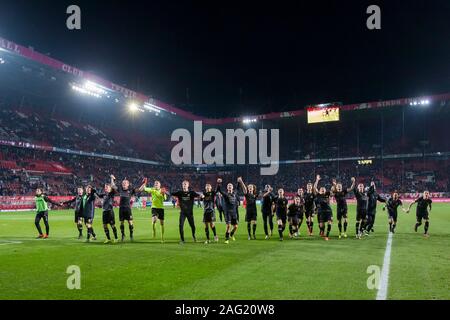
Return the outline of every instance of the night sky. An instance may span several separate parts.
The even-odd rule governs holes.
[[[214,117],[299,109],[308,104],[337,101],[351,103],[450,92],[450,0],[418,1],[242,1],[78,1],[0,0],[0,36],[24,45],[87,71],[91,71],[110,80],[201,115]],[[82,31],[70,31],[65,27],[66,7],[71,4],[78,4],[82,11]],[[380,5],[382,14],[382,30],[369,31],[366,27],[366,8],[371,4]]]

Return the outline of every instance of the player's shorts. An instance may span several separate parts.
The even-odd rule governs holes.
[[[376,208],[372,208],[374,209],[368,209],[367,214],[367,215],[371,216],[375,216],[376,214]]]
[[[263,217],[268,217],[272,216],[272,212],[271,209],[263,209],[261,210]]]
[[[389,211],[388,210],[388,215],[390,219],[391,219],[395,222],[397,222],[397,219],[398,213],[394,211],[393,212]]]
[[[152,217],[158,217],[156,218],[163,221],[164,219],[164,209],[160,208],[151,208]]]
[[[299,220],[297,215],[293,216],[288,216],[288,220],[289,224],[296,226],[299,224]]]
[[[248,222],[254,221],[257,220],[257,211],[255,210],[247,210],[246,212],[245,221]]]
[[[299,221],[304,219],[304,215],[305,215],[303,211],[299,213],[296,215],[296,217],[298,220]]]
[[[359,210],[357,210],[356,219],[357,221],[364,220],[367,218],[367,210],[361,209]]]
[[[307,218],[312,217],[314,213],[314,209],[312,208],[306,208],[305,213],[305,217]]]
[[[324,223],[333,220],[332,211],[320,211],[318,215],[319,223]]]
[[[48,221],[48,211],[41,211],[36,213],[36,220],[45,219],[43,220]]]
[[[285,213],[278,213],[277,211],[277,220],[281,220],[283,224],[285,224],[287,220],[287,214]]]
[[[80,214],[76,212],[75,211],[74,217],[74,221],[75,223],[79,223],[81,219],[82,221],[83,217],[81,214]]]
[[[224,215],[224,219],[226,224],[236,225],[238,224],[238,220],[237,213],[235,212],[230,213],[230,212],[225,211]]]
[[[119,219],[121,222],[126,220],[128,221],[132,221],[133,219],[131,208],[125,207],[120,207],[119,210]]]
[[[418,222],[420,222],[423,220],[421,219],[428,220],[429,218],[429,213],[427,212],[417,212],[416,217]]]
[[[344,208],[338,208],[337,211],[337,219],[339,220],[343,219],[341,218],[347,219],[348,215],[348,208],[346,207],[342,207]]]
[[[207,210],[205,210],[203,216],[203,222],[206,223],[211,223],[216,221],[215,215],[215,211],[211,209]]]
[[[108,224],[113,225],[115,224],[115,215],[113,210],[109,210],[107,211],[103,211],[102,220],[104,225]]]

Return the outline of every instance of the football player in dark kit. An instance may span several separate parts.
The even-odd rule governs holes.
[[[429,232],[428,234],[429,226],[429,211],[431,211],[432,207],[432,200],[431,200],[429,191],[424,191],[422,196],[421,196],[409,205],[407,212],[409,212],[412,205],[417,204],[416,213],[417,222],[414,229],[416,233],[417,232],[420,225],[422,225],[422,220],[426,221],[425,222],[424,229],[424,235],[425,237],[429,237]]]
[[[347,232],[346,234],[348,223],[348,209],[347,202],[346,198],[347,194],[353,190],[355,186],[355,178],[351,178],[352,184],[350,188],[346,189],[343,188],[342,183],[337,183],[336,180],[333,180],[333,185],[331,191],[332,191],[337,204],[337,215],[339,234],[338,238],[341,239],[342,237],[347,238]],[[341,231],[343,226],[343,232]]]
[[[324,237],[325,240],[328,241],[332,225],[332,210],[330,204],[330,197],[333,196],[333,192],[327,191],[325,187],[321,187],[318,190],[318,184],[321,179],[320,175],[317,175],[315,183],[313,188],[316,194],[315,202],[317,207],[319,222],[320,232],[320,236]],[[325,236],[325,223],[327,223],[327,231]]]
[[[357,202],[356,211],[357,211],[356,218],[356,222],[355,226],[356,230],[356,238],[361,239],[362,235],[362,231],[364,228],[364,224],[367,218],[368,198],[367,192],[364,185],[365,184],[359,183],[357,187],[354,187],[353,191]]]
[[[204,193],[200,196],[203,201],[204,210],[203,221],[205,225],[205,229],[206,239],[205,244],[210,244],[210,238],[209,227],[213,231],[214,237],[214,241],[217,242],[219,241],[216,231],[215,222],[216,221],[214,207],[215,197],[216,193],[212,189],[211,184],[206,184]]]
[[[42,188],[36,188],[35,200],[36,208],[35,225],[39,233],[38,238],[42,238],[45,239],[49,237],[48,207],[48,203],[58,206],[62,205],[51,200],[48,196],[44,194]],[[43,219],[45,224],[46,232],[44,235],[40,226],[40,220]]]
[[[262,204],[261,208],[263,220],[263,224],[265,235],[265,240],[269,239],[272,235],[273,231],[273,212],[272,208],[274,196],[272,192],[273,190],[271,186],[270,185],[266,185],[263,193],[262,200]],[[269,232],[268,226],[269,225],[270,230]]]
[[[91,239],[96,241],[96,235],[93,228],[93,223],[95,211],[96,190],[89,184],[85,189],[85,193],[83,196],[83,217],[87,230],[87,242],[90,242]]]
[[[103,199],[102,208],[103,212],[102,217],[103,226],[105,234],[107,238],[104,243],[106,244],[111,243],[111,238],[108,225],[110,226],[113,232],[114,238],[114,242],[115,244],[118,240],[117,230],[115,224],[115,215],[113,210],[114,206],[114,198],[116,191],[112,188],[110,184],[105,184],[104,189],[104,194],[96,194],[99,198]]]
[[[238,225],[237,209],[239,200],[238,196],[234,190],[234,187],[232,183],[227,183],[227,191],[225,192],[221,190],[222,179],[218,178],[217,183],[216,192],[222,194],[224,201],[224,205],[225,215],[224,215],[226,226],[225,243],[229,244],[230,237],[235,241],[234,233],[237,231]],[[232,231],[231,229],[232,225],[233,227]]]
[[[216,207],[219,212],[219,216],[221,223],[223,220],[224,212],[224,208],[223,199],[222,195],[218,193],[216,193],[215,201],[215,205]]]
[[[193,210],[194,202],[196,198],[200,197],[200,194],[193,191],[189,190],[189,182],[186,180],[182,182],[182,190],[171,193],[171,196],[177,197],[179,203],[180,209],[179,226],[180,240],[180,244],[185,244],[184,231],[184,224],[186,219],[187,219],[191,229],[192,233],[193,241],[196,242],[196,238],[195,233],[196,229],[195,226]]]
[[[297,195],[295,196],[299,197],[300,201],[300,211],[298,211],[298,218],[297,216],[298,221],[297,236],[300,236],[300,229],[304,219],[305,209],[304,188],[299,188],[297,191]]]
[[[279,188],[281,189],[278,190],[278,194],[274,199],[274,209],[276,213],[277,219],[279,238],[280,241],[284,241],[283,234],[286,226],[288,201],[285,196],[284,189]]]
[[[297,238],[299,235],[299,228],[303,219],[304,213],[304,208],[301,201],[302,201],[301,197],[298,194],[294,199],[294,203],[290,204],[288,207],[288,211],[287,215],[289,226],[289,237],[292,238]]]
[[[375,182],[372,181],[369,188],[367,195],[368,195],[368,204],[367,219],[367,223],[365,228],[364,233],[367,234],[370,232],[374,232],[373,226],[374,226],[376,215],[377,201],[385,203],[387,201],[377,193],[376,190]]]
[[[247,187],[240,176],[238,182],[242,189],[246,200],[246,215],[245,220],[247,223],[248,236],[248,240],[256,240],[256,230],[257,210],[256,205],[257,195],[256,186],[250,183]]]
[[[399,198],[399,194],[396,192],[394,192],[391,197],[387,200],[385,205],[382,210],[388,210],[389,228],[389,232],[394,233],[395,233],[395,228],[396,228],[398,212],[397,213],[398,207],[402,206],[402,210],[406,212],[407,211],[404,207],[403,209],[403,204],[401,200]]]
[[[309,236],[313,236],[313,227],[314,223],[313,220],[315,209],[315,194],[313,188],[313,184],[308,182],[307,186],[307,190],[305,194],[304,193],[305,208],[305,212],[306,222],[308,230]]]
[[[117,186],[115,183],[116,178],[111,174],[111,187],[117,192],[120,197],[119,208],[119,216],[121,235],[121,241],[123,242],[125,239],[125,226],[124,222],[127,221],[129,226],[130,240],[133,241],[133,236],[134,228],[133,217],[131,207],[131,198],[136,195],[137,192],[144,190],[146,183],[145,178],[140,188],[135,189],[130,186],[130,182],[126,179],[123,180],[120,186]]]
[[[82,199],[84,194],[84,190],[83,187],[78,187],[77,190],[77,195],[73,198],[70,200],[63,202],[62,205],[74,205],[74,222],[76,226],[79,233],[78,238],[80,240],[83,236],[83,208],[82,203],[83,205]]]

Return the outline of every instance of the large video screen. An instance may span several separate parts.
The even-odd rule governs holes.
[[[309,107],[307,110],[307,114],[308,124],[316,123],[329,122],[338,121],[340,120],[340,116],[339,107],[333,106],[331,107]]]

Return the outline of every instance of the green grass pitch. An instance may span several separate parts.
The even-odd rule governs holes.
[[[99,239],[93,244],[76,239],[77,231],[73,223],[73,210],[50,211],[50,238],[45,240],[35,240],[34,212],[10,213],[0,213],[0,299],[283,299],[375,299],[377,290],[367,288],[367,268],[371,265],[382,267],[388,233],[387,214],[379,206],[374,234],[361,240],[354,239],[354,228],[355,207],[350,205],[349,238],[338,240],[337,235],[337,223],[333,225],[331,240],[327,242],[317,236],[307,238],[305,224],[301,229],[302,237],[298,240],[289,240],[285,230],[285,242],[279,242],[276,233],[272,239],[264,241],[262,220],[259,214],[257,241],[247,241],[247,226],[242,220],[235,241],[227,245],[223,243],[225,224],[218,222],[217,226],[220,243],[206,245],[202,242],[205,238],[201,209],[196,209],[197,243],[192,243],[189,226],[186,222],[185,231],[187,243],[183,246],[178,244],[178,209],[166,209],[166,244],[159,243],[159,227],[156,241],[151,238],[150,209],[142,210],[134,209],[135,223],[135,243],[102,244],[105,238],[101,223],[101,211],[96,211],[95,230]],[[387,299],[450,299],[450,205],[435,203],[430,216],[430,238],[423,238],[423,226],[417,234],[413,230],[415,215],[412,209],[410,214],[399,213],[399,223],[393,239]],[[78,265],[81,271],[81,290],[69,290],[65,284],[69,275],[65,272],[70,265]],[[241,208],[241,221],[245,215]],[[314,233],[318,233],[316,221]]]

